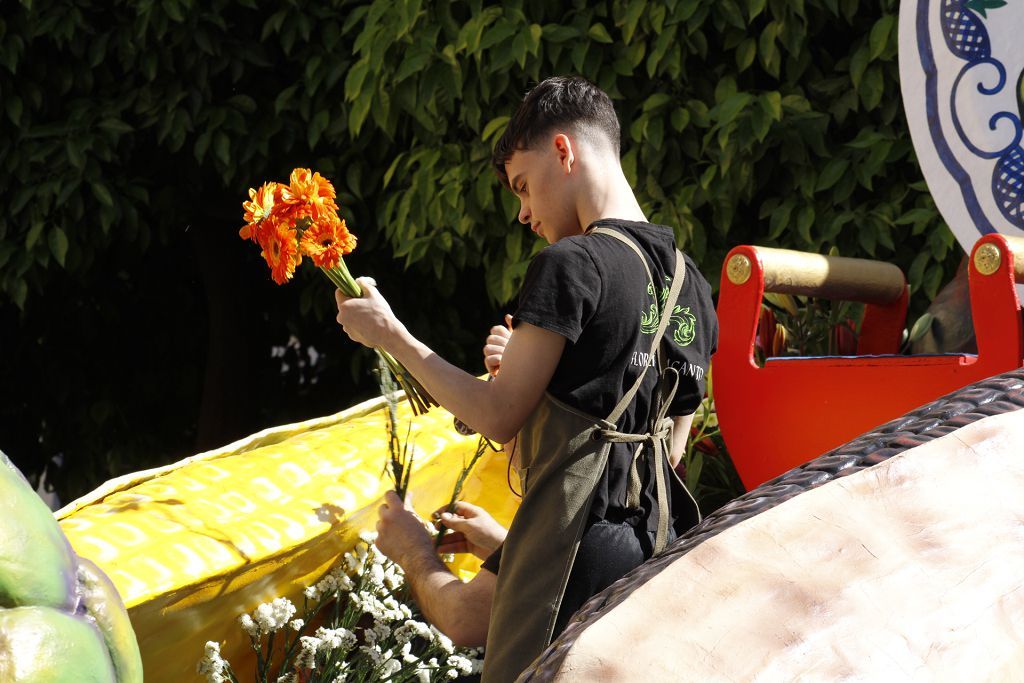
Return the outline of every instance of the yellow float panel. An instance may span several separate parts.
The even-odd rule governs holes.
[[[126,605],[139,642],[147,683],[193,681],[206,640],[221,641],[223,654],[240,673],[253,668],[252,652],[237,617],[276,597],[289,597],[301,610],[303,588],[319,579],[358,539],[359,532],[374,529],[380,497],[393,486],[384,469],[388,458],[385,403],[379,398],[327,417],[268,429],[222,448],[190,457],[172,465],[119,477],[55,513],[75,552],[95,562],[114,582]],[[438,407],[416,418],[403,400],[398,413],[401,434],[411,422],[410,440],[415,452],[410,488],[412,505],[424,518],[448,501],[459,473],[475,452],[477,437],[460,436],[452,427],[452,415]],[[501,522],[508,525],[519,502],[507,486],[507,457],[491,452],[481,460],[464,486],[462,498],[487,508]],[[479,560],[460,555],[452,569],[467,579],[479,569]]]

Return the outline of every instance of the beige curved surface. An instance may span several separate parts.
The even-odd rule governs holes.
[[[678,559],[582,633],[567,656],[558,678],[564,681],[999,681],[1024,679],[1024,453],[1024,410],[984,419],[869,468],[804,493],[727,530]]]
[[[383,472],[386,455],[385,416],[381,400],[374,400],[329,417],[269,429],[220,449],[187,458],[172,465],[115,479],[55,514],[76,552],[94,561],[112,579],[126,605],[139,642],[147,683],[195,680],[195,667],[207,640],[224,641],[223,654],[244,671],[252,651],[237,622],[238,615],[282,595],[301,605],[301,590],[325,572],[355,542],[359,531],[374,528],[378,500],[392,485]],[[411,486],[414,507],[424,516],[446,503],[459,472],[475,451],[477,437],[462,437],[453,430],[451,413],[436,408],[414,419],[404,401],[399,412],[400,425],[411,421],[416,454]],[[517,504],[506,484],[507,460],[501,452],[483,459],[465,485],[463,498],[487,506],[501,522],[509,522]],[[455,568],[468,577],[480,567],[477,561],[462,560]]]

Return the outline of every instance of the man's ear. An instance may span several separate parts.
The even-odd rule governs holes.
[[[559,164],[566,175],[570,173],[575,162],[574,152],[572,142],[568,136],[563,133],[556,135],[553,142],[558,158]]]

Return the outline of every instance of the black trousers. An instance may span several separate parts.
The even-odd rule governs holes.
[[[650,558],[653,553],[654,539],[653,534],[647,531],[642,521],[638,527],[628,523],[603,520],[593,523],[584,531],[557,617],[553,637],[557,637],[565,628],[577,610],[591,597],[602,591],[624,575]],[[674,540],[675,536],[670,524],[669,541]]]

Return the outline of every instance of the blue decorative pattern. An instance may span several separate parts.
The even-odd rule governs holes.
[[[990,55],[990,43],[986,29],[974,13],[964,7],[961,0],[944,0],[942,8],[942,27],[947,46],[959,58],[971,61],[981,58],[986,60]]]
[[[995,167],[992,184],[997,201],[1003,214],[1017,227],[1022,227],[1024,212],[1024,154],[1019,147],[1015,147],[1000,158]]]
[[[980,206],[969,176],[950,149],[942,130],[938,108],[938,73],[931,42],[931,36],[928,26],[928,19],[930,12],[930,0],[921,0],[915,23],[918,46],[918,52],[925,78],[925,106],[928,129],[937,154],[942,163],[960,188],[967,212],[977,229],[982,235],[997,232]]]
[[[960,72],[950,93],[950,111],[958,137],[971,153],[982,159],[996,159],[991,182],[992,196],[1002,215],[1014,227],[1024,230],[1024,156],[1020,144],[1024,130],[1019,113],[1004,111],[994,114],[988,121],[990,131],[996,131],[1000,122],[1008,122],[1013,128],[1012,141],[996,150],[985,150],[974,143],[963,129],[957,109],[957,94],[961,81],[967,73],[976,67],[995,69],[999,79],[995,86],[987,87],[979,83],[976,91],[983,96],[992,96],[1003,90],[1007,82],[1004,64],[991,55],[991,41],[982,19],[966,6],[965,0],[942,0],[940,22],[947,47],[956,57],[968,62]],[[932,57],[926,17],[929,0],[922,0],[923,9],[918,16],[919,47],[927,81],[926,94],[929,125],[939,156],[960,186],[970,215],[981,233],[993,232],[994,228],[983,213],[965,170],[954,158],[942,134],[938,121],[935,81],[935,63]]]

